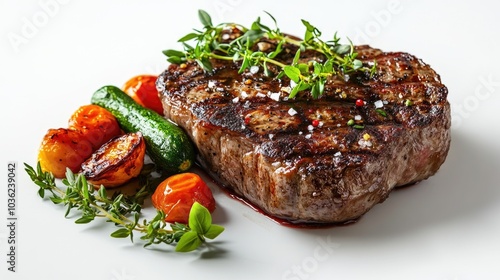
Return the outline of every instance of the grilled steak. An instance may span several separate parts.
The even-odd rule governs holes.
[[[292,222],[321,223],[343,222],[358,218],[378,203],[385,200],[393,188],[421,181],[436,173],[446,157],[450,144],[450,107],[447,101],[447,90],[434,70],[415,56],[400,52],[386,52],[366,46],[357,46],[358,57],[366,66],[376,60],[378,72],[372,77],[363,72],[343,77],[333,76],[326,82],[324,94],[313,100],[307,92],[301,92],[293,99],[289,99],[290,81],[286,76],[280,79],[272,79],[255,66],[238,75],[239,63],[213,60],[213,73],[207,73],[194,62],[179,65],[173,64],[159,76],[157,83],[166,116],[185,129],[198,148],[202,164],[226,186],[269,214]],[[293,46],[284,46],[287,50],[276,58],[290,64],[297,49]],[[301,61],[323,60],[318,54],[306,51],[301,54]],[[272,40],[264,43],[273,45]]]

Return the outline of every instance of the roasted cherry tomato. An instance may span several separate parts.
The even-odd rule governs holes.
[[[151,109],[155,111],[161,115],[163,115],[163,107],[161,102],[159,96],[155,83],[156,83],[157,76],[151,75],[139,75],[134,77],[127,81],[123,87],[123,91],[133,98],[137,103],[147,108]]]
[[[169,177],[160,183],[152,196],[152,202],[155,208],[162,210],[166,215],[166,221],[170,223],[177,222],[187,224],[190,210],[195,201],[201,204],[211,212],[215,211],[215,202],[211,190],[201,178],[201,177],[194,173],[182,173]]]
[[[111,113],[102,107],[95,105],[85,105],[77,109],[70,118],[68,124],[70,128],[80,130],[85,137],[91,142],[94,150],[97,149],[112,138],[121,134],[121,130],[117,121]]]
[[[79,171],[82,163],[92,154],[93,150],[91,143],[87,140],[81,132],[73,129],[60,128],[58,129],[49,129],[43,139],[39,150],[38,159],[43,170],[52,173],[57,178],[65,178],[66,166],[75,173]]]
[[[105,187],[115,187],[123,184],[133,178],[139,175],[143,166],[146,147],[141,132],[136,133],[129,133],[115,138],[106,143],[93,153],[91,157],[84,162],[81,166],[82,172],[89,182],[97,186],[102,185]]]

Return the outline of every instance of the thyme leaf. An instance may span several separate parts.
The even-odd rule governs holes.
[[[76,210],[81,216],[74,221],[78,224],[92,223],[96,218],[104,218],[119,228],[110,234],[114,238],[130,238],[133,243],[135,233],[141,234],[140,239],[146,241],[144,247],[163,243],[168,244],[177,243],[175,250],[179,252],[186,252],[194,250],[205,243],[205,238],[212,239],[216,237],[225,229],[221,226],[212,224],[212,219],[209,211],[203,206],[196,202],[191,208],[188,225],[177,223],[168,225],[165,221],[165,213],[158,210],[156,216],[149,220],[140,221],[140,214],[144,200],[150,193],[148,183],[133,195],[116,194],[109,197],[105,188],[101,186],[97,189],[86,181],[85,177],[81,174],[75,174],[67,168],[66,177],[61,180],[66,189],[57,186],[54,176],[49,172],[44,172],[38,162],[36,169],[25,163],[25,170],[33,182],[39,187],[38,193],[43,199],[47,194],[54,204],[61,204],[67,207],[65,214],[66,218],[72,210]]]

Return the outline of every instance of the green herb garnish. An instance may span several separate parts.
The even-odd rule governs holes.
[[[387,117],[387,112],[385,110],[378,108],[374,110],[380,115],[384,117]]]
[[[284,74],[295,83],[288,97],[293,99],[299,91],[309,90],[313,98],[317,98],[323,94],[327,78],[333,75],[339,75],[342,79],[346,75],[359,71],[369,72],[371,77],[376,71],[376,62],[368,69],[358,58],[351,40],[348,45],[340,43],[340,39],[335,32],[332,40],[324,41],[320,38],[322,34],[317,28],[305,20],[301,20],[306,29],[303,40],[298,40],[284,34],[280,30],[274,17],[266,12],[274,23],[275,27],[271,28],[261,23],[260,18],[253,22],[250,28],[234,23],[223,23],[214,26],[209,13],[199,9],[199,18],[203,26],[203,30],[195,30],[179,39],[184,47],[184,51],[172,50],[163,51],[170,63],[179,64],[193,60],[197,62],[205,71],[212,72],[212,66],[210,59],[230,60],[241,63],[239,74],[253,66],[261,66],[266,75],[272,75],[270,64],[276,66],[281,70],[275,78],[281,78]],[[296,52],[292,63],[288,65],[275,59],[283,50],[284,44],[291,44],[299,47]],[[312,50],[322,54],[325,58],[323,62],[313,61],[306,63],[300,62],[301,53],[307,50]],[[242,35],[229,41],[222,38],[224,29],[232,26],[242,31]],[[275,41],[277,46],[270,50],[255,50],[254,46],[263,38]],[[194,46],[187,43],[191,41],[195,41]]]
[[[97,191],[92,184],[88,184],[83,174],[75,174],[67,168],[66,177],[61,182],[66,186],[65,190],[57,186],[52,173],[43,171],[39,162],[36,170],[25,162],[25,170],[35,184],[39,186],[38,195],[43,198],[48,194],[51,201],[55,204],[61,204],[66,206],[66,218],[71,210],[75,209],[80,212],[81,217],[75,220],[75,223],[82,224],[88,223],[97,218],[105,218],[120,228],[112,233],[110,237],[121,238],[129,237],[133,243],[134,231],[141,234],[140,239],[147,241],[144,246],[163,243],[168,244],[177,243],[175,250],[179,252],[186,252],[194,250],[204,243],[206,239],[214,239],[225,229],[221,226],[212,224],[212,218],[208,210],[196,201],[190,211],[188,225],[177,223],[169,225],[171,229],[167,228],[168,223],[165,222],[165,213],[158,211],[155,217],[149,221],[145,219],[140,221],[141,206],[145,197],[149,195],[147,186],[142,187],[137,193],[131,196],[120,194],[108,197],[106,190],[102,185]]]
[[[364,129],[364,125],[353,125],[353,128],[361,130],[362,129]]]

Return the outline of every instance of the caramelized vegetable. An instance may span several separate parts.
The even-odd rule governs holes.
[[[144,140],[140,132],[130,133],[115,138],[106,143],[93,153],[91,157],[82,164],[82,171],[87,180],[94,185],[102,185],[106,187],[115,187],[123,184],[129,180],[139,175],[144,163],[145,150],[146,148]]]
[[[121,134],[121,131],[118,123],[112,113],[101,107],[96,105],[85,105],[77,109],[70,118],[68,123],[70,128],[73,128],[81,131],[84,136],[92,143],[94,150],[97,149],[112,138]]]
[[[39,151],[38,159],[43,170],[51,173],[57,178],[65,177],[66,167],[70,168],[74,172],[78,172],[83,162],[99,147],[113,137],[122,133],[117,121],[111,113],[104,108],[94,105],[86,105],[81,107],[69,118],[69,128],[49,129],[42,141]]]
[[[163,115],[163,107],[161,101],[160,101],[158,92],[156,88],[156,84],[157,76],[149,75],[139,75],[134,77],[127,81],[123,87],[123,91],[133,98],[136,102],[144,107],[151,109],[157,112],[158,114]]]
[[[166,215],[165,220],[170,223],[177,222],[187,224],[190,210],[194,202],[198,202],[208,209],[212,213],[215,209],[215,202],[211,190],[201,178],[201,177],[194,173],[181,173],[168,178],[159,184],[152,196],[152,202],[155,208],[162,210]]]
[[[43,139],[39,150],[38,159],[43,171],[50,172],[57,178],[61,178],[65,177],[66,167],[70,168],[74,172],[79,172],[81,164],[93,153],[92,145],[84,136],[80,131],[72,129],[61,128],[57,129],[49,129]]]
[[[173,173],[185,172],[191,167],[195,159],[195,152],[194,147],[187,133],[180,127],[153,111],[140,105],[124,92],[120,89],[114,86],[105,86],[95,91],[91,99],[92,103],[103,107],[110,111],[115,116],[121,127],[126,132],[132,132],[141,131],[145,140],[148,154],[157,167],[165,171]]]

